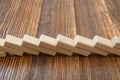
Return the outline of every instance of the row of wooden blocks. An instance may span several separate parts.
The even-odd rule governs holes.
[[[0,38],[0,57],[5,57],[8,52],[11,55],[16,55],[21,56],[25,53],[31,54],[34,55],[39,55],[39,52],[44,52],[42,53],[48,54],[54,56],[58,53],[64,54],[70,56],[74,53],[81,54],[79,55],[87,56],[91,54],[92,53],[101,55],[106,56],[111,53],[120,56],[120,38],[119,36],[115,36],[110,40],[96,35],[92,40],[88,38],[81,36],[77,35],[74,39],[72,39],[68,37],[58,34],[58,35],[56,39],[45,35],[41,35],[39,39],[32,36],[26,35],[24,35],[24,37],[22,39],[11,35],[7,35],[5,39]]]

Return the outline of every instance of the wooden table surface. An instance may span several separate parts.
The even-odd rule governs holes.
[[[118,0],[0,0],[0,36],[1,38],[5,38],[6,34],[9,34],[22,38],[24,34],[30,34],[28,35],[34,36],[38,38],[41,34],[45,34],[47,35],[55,38],[58,34],[60,34],[73,38],[78,34],[92,39],[95,35],[99,35],[109,39],[114,36],[116,35],[120,35],[120,1]],[[0,58],[0,80],[120,80],[120,58],[119,56],[111,55],[104,57],[99,55],[95,55],[93,54],[88,57],[84,57],[76,54],[71,57],[66,56],[64,55],[58,54],[54,57],[40,53],[40,56],[25,55],[21,57],[15,56],[8,56],[4,58]]]

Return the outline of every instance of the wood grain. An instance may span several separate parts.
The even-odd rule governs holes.
[[[119,25],[119,5],[120,1],[118,0],[0,0],[0,36],[1,38],[5,38],[6,34],[10,34],[21,38],[25,34],[27,34],[38,37],[42,34],[44,34],[56,38],[57,34],[61,34],[68,37],[72,38],[76,36],[76,34],[92,39],[94,35],[99,35],[101,36],[109,39],[115,35],[119,35],[119,30],[120,32]],[[112,55],[105,57],[97,55],[91,55],[88,57],[80,56],[75,54],[74,56],[70,57],[63,55],[58,54],[58,55],[54,57],[42,54],[40,56],[36,56],[26,55],[21,57],[15,56],[9,56],[4,58],[0,58],[0,80],[54,80],[106,80],[119,80],[120,78],[120,59],[118,56]]]
[[[0,0],[0,23],[1,25],[3,21],[5,16],[7,13],[7,12],[9,9],[11,5],[12,0],[7,1],[9,0]]]
[[[110,18],[108,10],[105,4],[105,1],[103,0],[95,0],[97,1],[91,0],[84,0],[86,1],[80,0],[75,0],[75,5],[76,3],[75,7],[76,19],[77,30],[77,34],[80,34],[90,38],[92,38],[96,35],[98,35],[108,38],[110,38],[116,35],[119,35],[119,31],[116,28],[112,22],[111,18]],[[79,6],[79,10],[78,8]]]
[[[74,4],[74,0],[53,0],[53,3],[51,13],[51,26],[50,24],[51,30],[50,28],[51,32],[51,36],[55,37],[59,34],[64,35],[69,37],[73,37],[72,38],[76,35],[76,28],[75,19]]]

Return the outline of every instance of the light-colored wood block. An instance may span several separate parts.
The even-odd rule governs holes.
[[[23,39],[23,43],[22,46],[28,47],[39,51],[50,55],[54,55],[52,56],[56,55],[56,52],[52,50],[50,50],[44,47],[40,46],[39,47],[40,43],[39,39],[36,38],[28,35],[24,35]]]
[[[83,49],[87,50],[91,52],[93,52],[97,54],[104,55],[102,56],[107,56],[108,52],[104,50],[94,47],[94,44],[92,40],[88,38],[81,36],[77,35],[74,39],[75,43],[75,46],[80,48]]]
[[[77,48],[75,46],[74,40],[72,39],[59,34],[56,39],[57,39],[57,46],[61,47],[65,49],[69,50],[82,55],[87,56],[91,53],[90,52],[83,49]]]
[[[0,52],[0,57],[6,57],[7,53],[6,55],[6,52]]]
[[[28,53],[28,54],[39,55],[39,51],[35,50],[22,46],[23,40],[20,38],[14,36],[8,35],[7,35],[5,39],[5,45],[3,46],[14,49]]]
[[[111,40],[114,48],[120,49],[120,36],[114,36]]]
[[[5,44],[5,40],[4,39],[0,39],[0,50],[3,51],[7,52],[11,54],[16,54],[14,55],[22,56],[23,55],[23,51],[16,50],[11,48],[8,48],[4,46]]]
[[[57,46],[57,40],[51,37],[49,37],[45,35],[41,35],[39,40],[40,42],[40,46],[42,46],[55,51],[58,52],[59,52],[66,55],[70,56],[74,53],[72,51],[61,48]]]
[[[120,56],[120,50],[113,47],[112,41],[108,39],[101,37],[96,35],[93,39],[93,40],[95,47],[96,47],[109,52]]]

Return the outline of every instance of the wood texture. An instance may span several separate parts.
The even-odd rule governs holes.
[[[23,40],[23,44],[22,45],[31,49],[32,49],[36,50],[40,52],[44,52],[46,54],[53,55],[53,57],[56,53],[56,51],[50,50],[45,47],[41,46],[40,47],[40,43],[39,39],[32,36],[26,35],[24,35]]]
[[[55,38],[49,37],[45,35],[42,34],[39,39],[40,43],[41,46],[46,47],[46,48],[57,52],[63,54],[70,56],[72,56],[73,52],[69,50],[67,50],[63,48],[58,47],[57,44],[57,40]]]
[[[82,36],[77,35],[74,39],[75,43],[75,47],[78,47],[85,50],[92,52],[96,54],[99,54],[104,56],[108,55],[108,52],[104,50],[94,47],[95,46],[93,41],[91,39],[87,38],[86,38]],[[111,41],[111,43],[112,43],[112,42]]]
[[[74,40],[74,39],[69,38],[65,36],[59,34],[56,39],[57,39],[57,46],[71,51],[75,53],[80,54],[86,56],[87,56],[91,53],[89,51],[75,47]]]
[[[5,45],[5,40],[4,39],[0,39],[0,47],[1,51],[3,51],[7,52],[11,54],[15,54],[21,56],[23,55],[23,51],[16,50],[8,47],[3,46]]]
[[[107,51],[111,53],[113,53],[117,55],[120,55],[120,50],[113,47],[112,41],[106,38],[101,37],[96,35],[93,39],[93,40],[95,47],[96,47],[103,50]]]
[[[32,49],[31,49],[27,47],[22,46],[23,42],[24,41],[20,38],[14,36],[8,35],[7,35],[5,39],[5,43],[4,46],[15,50],[23,51],[23,53],[27,53],[35,55],[38,55],[39,53],[39,51]]]
[[[109,39],[115,35],[116,35],[120,36],[119,31],[120,31],[119,26],[119,10],[120,4],[119,6],[120,1],[118,0],[0,0],[0,36],[1,38],[5,38],[6,34],[10,34],[21,38],[24,34],[28,34],[36,37],[39,38],[41,34],[45,34],[52,37],[56,37],[58,33],[71,38],[72,38],[76,36],[76,34],[92,39],[94,35],[99,35],[101,36]],[[46,55],[42,55],[42,52],[40,56],[24,56],[20,57],[16,56],[9,56],[4,58],[0,58],[0,80],[40,80],[38,79],[45,80],[81,80],[79,79],[86,80],[119,80],[120,78],[120,58],[114,55],[105,57],[97,55],[91,55],[88,57],[86,57],[75,55],[71,57],[60,55],[58,53],[58,55],[54,57]]]

